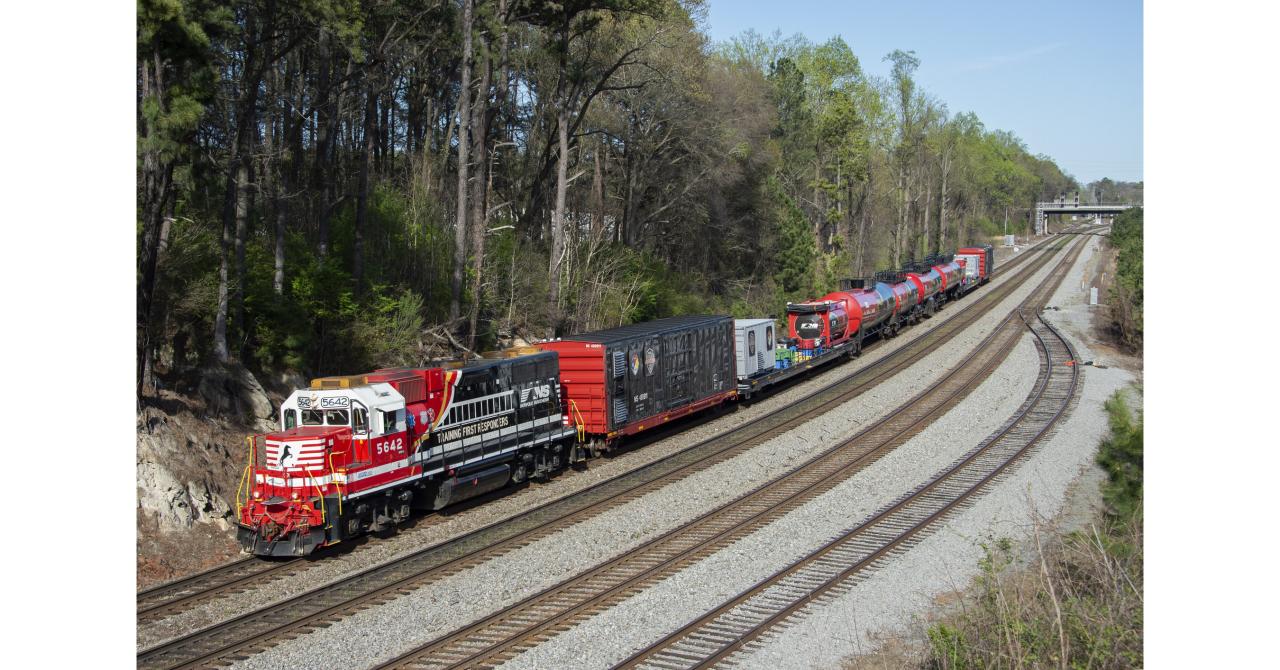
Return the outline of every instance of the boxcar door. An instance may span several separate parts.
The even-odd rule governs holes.
[[[650,416],[663,412],[668,408],[667,401],[669,396],[664,382],[668,362],[663,354],[663,348],[661,338],[653,337],[644,341],[641,352],[643,373],[643,384],[645,397],[644,406],[646,410],[644,416]]]

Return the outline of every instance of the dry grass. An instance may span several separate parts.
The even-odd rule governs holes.
[[[1033,557],[1036,564],[1024,569],[1009,569],[1013,559],[1008,542],[988,548],[975,589],[962,600],[960,611],[929,627],[928,658],[920,666],[942,670],[976,668],[1130,668],[1142,666],[1142,524],[1140,512],[1124,521],[1092,526],[1087,532],[1077,532],[1046,545],[1047,539],[1037,532],[1038,549]]]
[[[915,668],[933,670],[1019,670],[1025,668],[1095,669],[1132,668],[1143,666],[1143,589],[1142,421],[1119,393],[1107,402],[1112,434],[1101,444],[1098,461],[1110,475],[1101,492],[1107,510],[1085,529],[1061,536],[1040,523],[1035,527],[1032,550],[1020,555],[1008,539],[987,545],[976,582],[923,631],[924,641],[892,640],[874,654],[850,659],[842,666],[847,670],[878,670],[882,668]]]

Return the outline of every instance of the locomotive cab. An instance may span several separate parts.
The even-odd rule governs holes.
[[[348,469],[361,469],[355,476],[371,471],[362,468],[391,464],[407,458],[410,436],[404,397],[387,383],[376,383],[337,389],[312,388],[295,391],[280,407],[281,430],[251,439],[251,462],[243,486],[249,489],[239,513],[241,544],[258,555],[303,555],[327,541],[342,511],[340,498],[347,482]]]

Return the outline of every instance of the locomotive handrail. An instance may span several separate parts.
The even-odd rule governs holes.
[[[327,523],[327,512],[325,502],[325,497],[319,486],[317,481],[313,473],[309,467],[304,467],[304,468],[319,498],[322,517],[322,523]]]
[[[334,466],[333,461],[333,456],[345,454],[348,452],[343,452],[330,452],[328,456],[331,480],[338,494],[338,501],[339,515],[343,515],[342,505],[343,493],[340,485],[337,480],[337,470]],[[343,469],[342,473],[345,481],[346,469]]]
[[[243,506],[248,503],[249,494],[252,490],[252,482],[250,482],[252,466],[255,462],[255,444],[254,435],[246,436],[246,441],[249,446],[248,452],[249,458],[241,477],[236,496],[237,510],[237,519],[241,516]],[[243,504],[241,500],[242,491],[245,495]],[[246,482],[248,485],[246,492]]]

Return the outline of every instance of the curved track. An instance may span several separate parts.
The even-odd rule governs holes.
[[[220,660],[241,658],[274,645],[276,641],[322,627],[351,612],[411,591],[427,582],[454,573],[526,545],[561,528],[596,515],[745,451],[850,399],[898,371],[970,325],[1017,286],[1013,280],[978,294],[977,300],[952,313],[943,324],[892,355],[812,393],[788,407],[694,445],[663,460],[639,468],[566,497],[438,545],[431,546],[272,605],[138,653],[138,667],[190,667]],[[1021,272],[1034,272],[1053,256],[1039,248],[1003,265],[1002,274],[1025,262]],[[225,594],[243,590],[243,581],[233,581],[220,587]],[[1055,252],[1067,241],[1047,245]],[[246,575],[242,580],[255,581],[259,575]],[[208,594],[183,597],[208,599]]]
[[[731,665],[735,654],[781,627],[794,622],[813,603],[821,604],[843,593],[889,557],[909,549],[937,527],[936,522],[968,504],[1008,468],[1049,435],[1074,402],[1079,378],[1074,352],[1067,340],[1039,316],[1029,319],[1021,314],[1007,323],[1027,327],[1034,333],[1041,356],[1040,372],[1032,394],[1002,428],[928,482],[883,509],[829,543],[620,664],[619,668],[705,668],[726,660]]]
[[[1013,312],[964,361],[929,388],[855,436],[815,456],[783,476],[629,552],[455,632],[435,640],[389,662],[379,668],[403,667],[422,668],[493,667],[544,641],[714,553],[824,493],[906,441],[958,403],[998,367],[1023,333],[1023,324]],[[1040,309],[1056,289],[1082,248],[1079,244],[1022,304],[1025,308]]]

